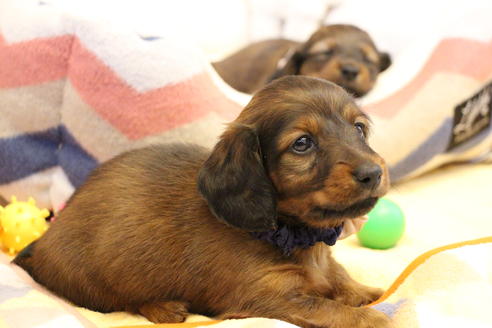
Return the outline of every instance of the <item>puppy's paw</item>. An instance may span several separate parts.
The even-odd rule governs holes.
[[[358,319],[356,325],[350,327],[365,328],[395,328],[391,320],[388,316],[381,312],[371,308],[360,308],[356,309],[359,313]]]
[[[384,291],[382,289],[370,287],[362,285],[357,285],[359,286],[345,290],[337,295],[336,294],[335,300],[344,304],[357,307],[366,305],[371,303],[375,301],[381,297]]]
[[[254,317],[254,315],[249,313],[243,312],[227,312],[217,316],[217,319],[223,320],[236,319],[244,319]]]
[[[146,317],[150,321],[156,323],[179,323],[185,321],[186,317],[189,315],[188,310],[188,305],[186,302],[172,301],[168,301],[166,302],[162,302],[147,304],[142,306],[138,309],[139,313]]]
[[[336,319],[325,325],[322,325],[322,327],[331,328],[344,328],[348,327],[353,328],[395,328],[390,318],[383,313],[374,309],[366,307],[361,308],[349,308],[344,311]]]

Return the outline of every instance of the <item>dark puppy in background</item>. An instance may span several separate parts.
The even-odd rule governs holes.
[[[83,186],[79,188],[47,232],[36,242],[27,247],[14,261],[28,272],[34,279],[77,305],[101,312],[128,311],[141,314],[154,322],[181,322],[190,313],[199,313],[220,318],[266,317],[283,320],[305,327],[348,327],[383,328],[391,326],[390,320],[382,313],[368,307],[359,307],[377,299],[383,293],[378,289],[364,286],[351,279],[345,270],[332,258],[329,245],[333,244],[344,222],[367,213],[388,188],[388,175],[384,162],[366,143],[368,120],[345,91],[332,83],[316,78],[290,76],[276,80],[257,93],[235,121],[230,124],[212,151],[194,145],[178,144],[154,146],[125,153],[97,168]],[[291,247],[274,240],[277,232],[292,241]],[[303,233],[309,238],[320,237],[297,243]]]
[[[336,83],[350,93],[357,97],[363,96],[373,88],[379,73],[387,69],[391,63],[390,57],[387,53],[379,52],[369,35],[364,31],[352,25],[328,25],[320,28],[304,43],[283,39],[261,41],[250,45],[242,49],[223,60],[212,64],[220,76],[232,87],[242,92],[253,93],[269,82],[277,78],[288,75],[303,75],[321,78]]]

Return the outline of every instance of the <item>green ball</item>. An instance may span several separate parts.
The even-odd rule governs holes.
[[[387,249],[395,246],[402,236],[405,228],[405,219],[402,211],[398,205],[392,201],[383,198],[378,201],[376,205],[368,214],[368,220],[363,227],[357,234],[358,239],[361,244],[366,247],[376,249]]]

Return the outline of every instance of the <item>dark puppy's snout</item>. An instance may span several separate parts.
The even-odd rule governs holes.
[[[381,181],[382,172],[382,168],[378,165],[373,163],[366,163],[357,167],[353,172],[354,179],[363,187],[369,189],[374,189],[378,187]]]
[[[360,69],[356,66],[352,64],[343,64],[341,68],[341,72],[343,76],[346,80],[351,81],[355,79],[359,73],[360,71]]]

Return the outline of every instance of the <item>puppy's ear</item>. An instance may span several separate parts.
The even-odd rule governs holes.
[[[304,52],[298,49],[291,49],[277,62],[277,66],[275,71],[269,78],[267,82],[270,82],[281,77],[289,75],[298,75],[302,64],[305,59]]]
[[[380,52],[379,64],[379,68],[380,72],[382,72],[386,70],[391,64],[392,63],[391,58],[389,54],[385,52],[381,53]]]
[[[243,125],[233,125],[225,132],[200,170],[198,177],[198,189],[206,200],[213,214],[219,219],[233,226],[250,231],[264,231],[276,228],[276,208],[275,191],[262,163],[261,151],[257,135],[251,128]]]

